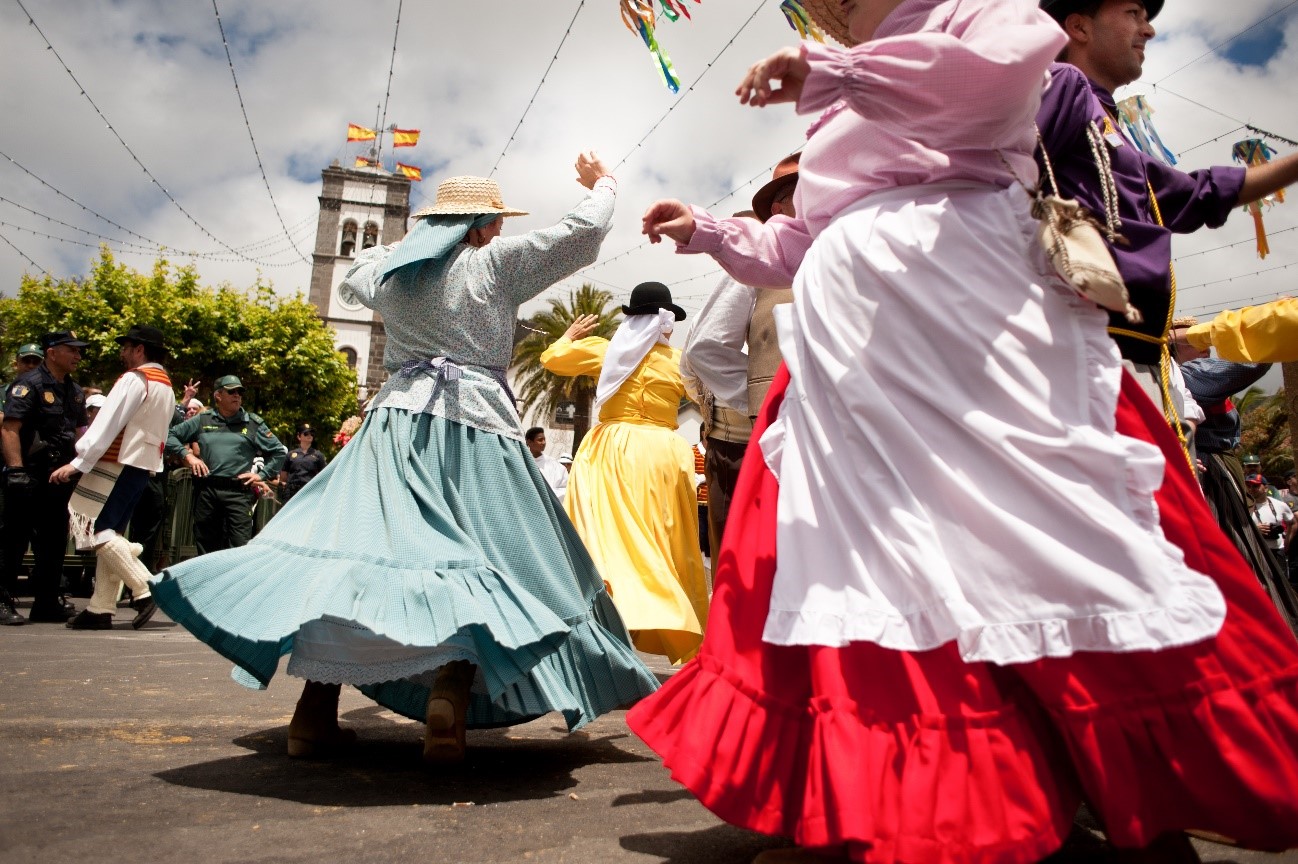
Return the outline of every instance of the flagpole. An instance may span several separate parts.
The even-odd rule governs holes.
[[[376,132],[375,144],[371,151],[376,168],[382,171],[381,158],[381,147],[383,131],[379,126],[380,120],[381,105],[376,105],[376,118],[374,128]]]

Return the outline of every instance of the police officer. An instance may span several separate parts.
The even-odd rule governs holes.
[[[315,435],[313,427],[309,424],[303,423],[297,430],[298,447],[290,451],[279,478],[284,491],[284,499],[285,503],[313,478],[321,472],[327,464],[327,460],[321,452],[313,446]]]
[[[33,602],[28,621],[64,623],[76,610],[61,594],[60,587],[68,535],[68,502],[74,487],[70,484],[49,484],[49,473],[73,460],[75,439],[88,424],[83,391],[71,377],[87,344],[69,330],[46,334],[42,338],[43,360],[36,368],[19,376],[8,388],[0,437],[5,467],[5,519],[2,562],[4,583],[14,581],[29,540],[35,561],[31,576]]]
[[[253,526],[254,489],[277,475],[285,460],[287,448],[271,433],[260,416],[242,409],[244,387],[238,377],[227,374],[214,383],[213,407],[170,428],[166,450],[168,455],[181,459],[194,474],[194,536],[199,554],[245,545],[251,539]],[[265,466],[253,471],[253,461],[258,455],[265,458]],[[198,442],[200,455],[195,456],[186,445]]]
[[[14,595],[17,591],[17,571],[4,568],[3,581],[0,585],[0,624],[22,624],[26,621],[16,610]],[[38,367],[43,359],[43,351],[38,343],[26,343],[19,348],[13,364],[15,372],[15,378]],[[0,392],[0,415],[2,415],[8,391],[7,384]],[[3,537],[3,520],[0,518],[0,538]],[[2,495],[0,497],[0,516],[3,512]]]

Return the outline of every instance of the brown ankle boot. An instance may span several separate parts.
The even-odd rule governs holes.
[[[356,741],[355,730],[338,727],[337,714],[341,685],[308,681],[304,687],[289,725],[288,754],[291,758],[323,758],[333,755]]]
[[[424,742],[423,759],[426,764],[455,764],[463,761],[466,747],[466,722],[470,691],[476,672],[476,667],[468,661],[453,661],[439,668],[434,684],[430,691],[426,706],[426,728]]]

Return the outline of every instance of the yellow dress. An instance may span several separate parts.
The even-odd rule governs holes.
[[[705,574],[699,544],[692,447],[676,432],[678,406],[684,393],[680,370],[680,350],[657,344],[601,409],[598,424],[583,440],[573,462],[564,506],[600,572],[638,650],[667,656],[673,663],[685,662],[698,651],[708,610]],[[592,336],[575,342],[563,337],[542,353],[541,364],[556,375],[598,377],[609,341]]]

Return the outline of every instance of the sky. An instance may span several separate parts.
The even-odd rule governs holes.
[[[405,2],[394,0],[289,2],[124,0],[0,0],[0,117],[0,292],[12,296],[23,273],[72,277],[87,274],[104,234],[120,260],[147,272],[163,244],[171,261],[195,264],[203,283],[250,286],[259,276],[281,292],[307,291],[322,169],[336,159],[348,166],[364,146],[344,142],[348,122],[371,126],[386,104],[386,123],[423,131],[418,147],[398,150],[401,161],[423,167],[425,182],[413,184],[415,206],[433,197],[438,178],[463,174],[490,175],[500,183],[506,203],[531,214],[506,221],[506,234],[552,225],[582,197],[572,166],[578,151],[594,149],[614,171],[620,183],[617,214],[599,261],[523,308],[525,314],[589,280],[622,302],[639,281],[663,280],[690,314],[700,309],[719,272],[708,257],[675,255],[668,245],[649,246],[639,232],[641,212],[658,197],[676,197],[725,215],[745,207],[780,158],[800,146],[812,119],[785,106],[741,107],[732,93],[748,65],[797,40],[774,0],[687,0],[693,20],[659,21],[658,36],[684,84],[677,95],[665,88],[645,47],[621,23],[616,0],[475,3]],[[1117,95],[1146,94],[1160,135],[1186,170],[1229,163],[1231,143],[1247,136],[1246,123],[1298,141],[1298,0],[1175,0],[1157,17],[1142,79]],[[1272,254],[1258,259],[1250,216],[1237,211],[1223,228],[1175,239],[1180,311],[1207,317],[1218,310],[1293,294],[1298,265],[1298,198],[1266,212]],[[219,29],[223,27],[238,85],[236,90]],[[1281,155],[1294,148],[1271,141]]]

